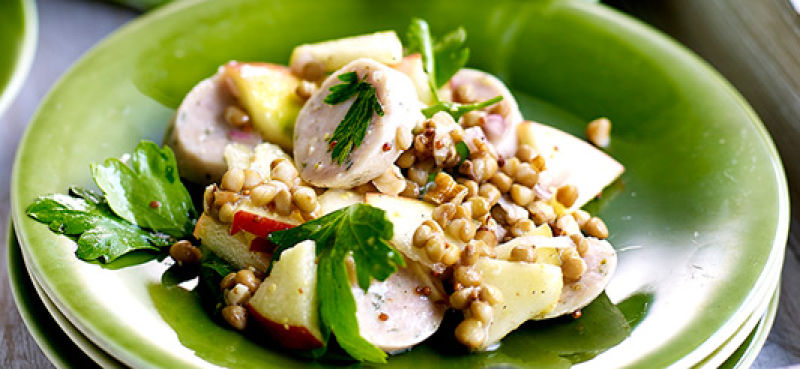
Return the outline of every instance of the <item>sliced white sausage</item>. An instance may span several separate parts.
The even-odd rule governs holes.
[[[369,181],[385,172],[394,162],[401,153],[395,142],[398,128],[410,130],[424,119],[414,86],[406,75],[370,59],[358,59],[348,64],[326,79],[319,90],[309,99],[298,115],[295,128],[294,147],[294,159],[303,179],[319,187],[338,188],[351,188]],[[349,160],[340,165],[332,160],[328,139],[342,120],[356,97],[333,106],[324,102],[332,86],[342,83],[337,76],[350,72],[356,72],[360,81],[366,79],[376,90],[378,99],[384,112],[383,116],[374,113],[362,142],[350,154]]]
[[[398,271],[382,282],[373,281],[366,293],[357,286],[352,288],[357,307],[357,318],[361,336],[368,341],[386,352],[395,352],[411,348],[435,333],[442,321],[446,307],[442,297],[440,282],[433,279],[418,264],[407,260],[407,268],[398,268]],[[419,292],[427,286],[432,293],[427,296]]]
[[[606,241],[593,238],[585,238],[590,243],[587,253],[582,257],[588,267],[582,277],[578,280],[565,283],[557,305],[552,311],[540,319],[547,319],[574,312],[584,307],[593,301],[604,291],[616,269],[617,261],[617,255],[611,244]]]
[[[262,139],[257,135],[236,130],[224,119],[224,112],[227,107],[235,103],[235,98],[223,82],[222,71],[200,82],[189,92],[180,105],[172,122],[171,128],[168,132],[165,143],[173,149],[181,176],[195,183],[206,184],[214,183],[219,181],[227,168],[224,158],[224,150],[226,145],[236,142],[252,145],[259,143]]]
[[[523,119],[516,101],[511,93],[501,80],[491,74],[477,70],[464,68],[458,71],[449,82],[455,97],[459,94],[455,92],[463,85],[470,85],[474,101],[484,101],[501,95],[504,99],[496,105],[503,105],[502,114],[490,113],[483,127],[486,135],[489,140],[495,147],[499,154],[505,157],[515,156],[517,146],[517,126]]]

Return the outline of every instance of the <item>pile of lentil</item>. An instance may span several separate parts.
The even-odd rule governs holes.
[[[415,231],[412,242],[438,267],[430,271],[449,285],[449,306],[462,312],[464,318],[454,331],[457,340],[468,347],[477,348],[485,342],[492,317],[492,307],[503,302],[502,293],[495,287],[482,282],[482,276],[473,266],[481,257],[496,258],[494,247],[547,226],[555,236],[570,236],[575,247],[560,250],[561,267],[565,281],[578,281],[586,270],[585,255],[590,244],[583,237],[608,238],[608,230],[604,222],[583,210],[570,210],[578,197],[578,189],[570,184],[558,187],[553,195],[538,186],[539,174],[546,170],[547,161],[530,146],[521,143],[513,157],[502,158],[485,138],[483,128],[489,114],[502,114],[508,107],[501,102],[487,109],[467,112],[456,122],[449,114],[441,112],[424,121],[412,131],[398,129],[394,142],[384,143],[385,151],[393,145],[403,151],[393,166],[382,175],[353,189],[360,193],[377,192],[422,200],[435,206],[431,220],[424,221]],[[256,170],[233,168],[225,173],[219,185],[206,192],[206,211],[222,223],[230,224],[239,205],[245,202],[292,219],[298,224],[322,216],[316,197],[325,190],[303,182],[292,160],[278,159],[272,162],[269,178],[265,178]],[[226,301],[221,315],[233,328],[241,330],[246,327],[247,311],[243,306],[256,290],[261,280],[254,269],[244,269],[224,277],[220,286]],[[590,123],[586,135],[598,146],[606,146],[610,122],[601,119]],[[534,263],[537,258],[535,245],[513,247],[510,254],[510,261]],[[226,120],[235,127],[248,127],[250,119],[241,108],[233,105],[226,110]],[[315,83],[304,80],[295,93],[306,100],[316,88]],[[454,100],[470,103],[470,91],[454,91]],[[464,146],[468,152],[467,158],[462,156]]]

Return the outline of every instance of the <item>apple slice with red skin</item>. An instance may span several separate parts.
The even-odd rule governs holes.
[[[311,241],[304,241],[284,251],[275,263],[269,276],[265,278],[256,292],[246,304],[249,313],[275,342],[286,348],[307,350],[317,348],[323,345],[320,327],[316,289],[317,273],[315,243]]]
[[[231,236],[235,235],[241,231],[249,232],[257,237],[251,241],[249,251],[266,252],[272,253],[276,246],[267,239],[270,233],[288,229],[295,227],[294,225],[264,217],[258,215],[247,211],[239,211],[235,213],[230,232]]]

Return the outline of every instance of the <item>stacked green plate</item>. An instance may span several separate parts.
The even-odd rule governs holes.
[[[12,215],[28,270],[53,305],[92,343],[126,365],[137,367],[281,367],[311,363],[252,342],[210,320],[200,307],[196,295],[180,287],[162,287],[159,278],[168,265],[155,261],[116,270],[76,260],[74,243],[24,216],[25,207],[38,195],[65,191],[69,185],[92,186],[87,164],[130,151],[141,138],[159,141],[175,107],[190,87],[229,59],[286,62],[293,45],[384,29],[404,30],[412,16],[426,17],[437,33],[464,25],[468,31],[472,66],[497,74],[512,87],[526,116],[580,135],[585,122],[602,115],[615,123],[609,153],[626,166],[626,173],[591,208],[607,221],[619,254],[619,268],[605,295],[586,309],[581,319],[527,325],[506,338],[496,352],[457,356],[430,342],[390,359],[387,367],[502,366],[561,368],[575,363],[587,367],[686,367],[720,362],[750,334],[774,296],[788,230],[788,199],[784,173],[771,140],[749,106],[714,70],[671,40],[640,23],[603,6],[579,0],[505,1],[491,2],[408,1],[380,4],[355,0],[332,2],[301,1],[188,0],[167,5],[116,32],[74,65],[42,103],[19,147],[12,182]]]
[[[31,65],[35,51],[37,38],[37,15],[34,0],[7,0],[0,2],[0,50],[3,50],[0,54],[0,117],[4,113],[23,83]]]

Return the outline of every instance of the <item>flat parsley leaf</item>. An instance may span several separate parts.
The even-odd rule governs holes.
[[[374,113],[383,116],[384,112],[380,102],[377,97],[375,87],[364,80],[359,81],[356,72],[349,72],[339,75],[338,79],[344,82],[333,86],[329,89],[330,93],[324,100],[327,104],[334,105],[344,102],[355,95],[355,100],[349,108],[345,116],[327,141],[330,148],[332,160],[340,165],[349,159],[350,152],[359,146],[362,142]]]
[[[175,240],[165,235],[144,230],[115,215],[104,200],[103,196],[84,189],[74,188],[70,190],[70,195],[56,194],[39,197],[26,209],[28,215],[40,222],[48,224],[50,229],[54,232],[75,237],[78,247],[76,253],[77,257],[84,260],[98,260],[105,263],[110,262],[127,253],[136,250],[157,250],[161,247],[169,246]]]
[[[465,66],[469,57],[469,49],[464,46],[466,39],[466,31],[461,27],[445,35],[437,42],[432,38],[427,21],[414,17],[407,31],[407,43],[406,48],[409,53],[419,52],[422,58],[424,71],[428,75],[431,89],[436,101],[440,101],[438,94],[438,89],[448,82],[457,71]]]
[[[360,336],[356,314],[356,307],[349,280],[345,258],[351,255],[355,263],[356,278],[360,287],[366,291],[372,278],[383,281],[396,271],[398,266],[405,266],[403,258],[389,243],[393,235],[393,225],[386,218],[383,210],[364,204],[356,204],[338,210],[291,229],[271,233],[268,238],[279,247],[273,255],[273,262],[278,260],[283,251],[305,240],[315,240],[318,261],[317,286],[321,323],[326,343],[330,332],[334,334],[339,345],[356,360],[380,363],[385,362],[386,354]]]
[[[413,18],[407,32],[407,43],[406,48],[408,53],[420,52],[422,58],[423,68],[429,80],[429,84],[435,103],[429,107],[422,109],[423,114],[428,118],[440,111],[444,111],[450,114],[456,122],[467,112],[485,108],[502,100],[502,95],[482,102],[464,105],[456,103],[442,101],[438,95],[438,89],[450,80],[452,76],[465,66],[469,57],[469,49],[464,46],[466,39],[466,32],[462,26],[447,34],[437,42],[432,38],[427,21],[417,18]]]
[[[189,194],[180,180],[174,155],[169,147],[160,148],[155,143],[148,141],[141,141],[132,154],[128,165],[116,158],[109,158],[102,164],[92,164],[91,169],[94,181],[105,194],[109,205],[117,215],[134,224],[180,238],[191,234],[197,214]]]

